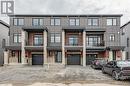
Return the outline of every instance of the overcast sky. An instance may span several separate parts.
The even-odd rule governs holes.
[[[121,23],[122,25],[129,21],[130,19],[130,0],[14,0],[15,2],[15,14],[123,14],[123,17],[121,19]],[[4,21],[8,22],[8,18],[6,16],[0,15],[0,19],[4,20]]]

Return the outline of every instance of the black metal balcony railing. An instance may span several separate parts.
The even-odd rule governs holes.
[[[92,43],[94,44],[91,43],[87,43],[87,46],[96,47],[100,47],[105,46],[105,43]]]
[[[64,45],[69,46],[82,46],[82,44],[74,43],[73,44],[71,43],[72,44],[68,43]]]

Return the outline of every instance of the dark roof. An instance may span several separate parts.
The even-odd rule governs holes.
[[[47,32],[47,27],[45,26],[23,26],[22,29],[28,31],[41,31],[46,30]]]
[[[121,28],[122,29],[130,23],[130,21],[128,22],[119,28]]]
[[[68,31],[81,31],[85,30],[85,27],[77,26],[63,26],[62,29]]]
[[[5,46],[5,49],[16,50],[21,50],[21,46]]]
[[[60,46],[48,46],[47,49],[50,50],[62,50],[62,47]]]
[[[12,15],[7,15],[10,17],[120,17],[123,15],[121,14],[16,14]]]
[[[1,20],[0,19],[0,23],[9,28],[9,25],[3,21]]]
[[[125,46],[108,46],[107,49],[114,50],[124,50]]]
[[[43,46],[25,46],[25,50],[36,51],[43,51]]]

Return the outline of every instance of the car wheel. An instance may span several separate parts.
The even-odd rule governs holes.
[[[113,79],[115,80],[119,80],[119,77],[117,72],[115,71],[113,71],[112,74]]]
[[[103,66],[102,69],[102,73],[105,74],[107,73],[105,72]]]

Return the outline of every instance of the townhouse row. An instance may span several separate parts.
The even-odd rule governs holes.
[[[103,58],[107,60],[120,60],[125,59],[125,55],[124,46],[121,46],[120,39],[120,17],[123,16],[119,14],[115,15],[31,15],[21,14],[18,14],[14,15],[9,15],[10,19],[9,40],[9,45],[5,47],[4,58],[4,64],[6,65],[16,64],[41,65],[51,64],[66,65],[80,65],[84,66],[89,65],[92,60],[96,58]]]

